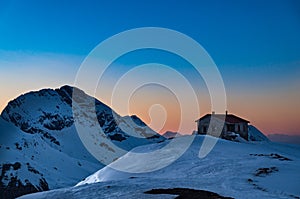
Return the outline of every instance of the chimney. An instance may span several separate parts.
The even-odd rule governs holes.
[[[212,111],[212,115],[215,115],[215,111]]]
[[[227,117],[228,114],[228,111],[226,109],[225,113]]]

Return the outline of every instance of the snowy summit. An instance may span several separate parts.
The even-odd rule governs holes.
[[[76,88],[69,86],[64,86],[59,89],[45,89],[38,91],[26,93],[9,102],[7,106],[3,111],[0,118],[0,125],[1,139],[0,148],[1,154],[0,158],[1,172],[0,181],[1,185],[0,190],[0,198],[13,198],[24,194],[75,185],[76,183],[104,166],[104,165],[89,153],[78,136],[76,128],[74,124],[74,118],[72,110],[72,93],[74,88],[81,93],[81,104],[91,100],[95,102],[96,113],[98,121],[107,136],[107,142],[112,142],[124,149],[129,150],[140,145],[163,141],[165,139],[151,129],[142,121],[136,116],[129,116],[121,117],[109,107]],[[151,136],[144,139],[132,136],[132,132],[144,133]],[[126,130],[131,133],[130,135],[119,128],[114,117],[118,117],[119,125],[126,126]],[[110,152],[105,142],[99,144],[102,150]],[[86,130],[93,128],[84,123]],[[144,130],[145,131],[137,131],[136,128]]]

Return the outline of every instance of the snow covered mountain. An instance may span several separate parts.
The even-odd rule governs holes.
[[[249,125],[248,136],[248,140],[251,141],[270,141],[265,135],[254,126],[253,125]]]
[[[151,172],[142,173],[122,172],[111,168],[116,164],[122,165],[123,169],[136,170],[154,165],[158,166],[174,156],[178,150],[186,145],[189,138],[188,136],[179,137],[160,143],[137,147],[116,161],[93,174],[74,187],[55,190],[22,196],[21,199],[62,198],[129,198],[174,198],[179,195],[183,198],[229,198],[300,198],[300,191],[299,187],[300,183],[300,147],[269,142],[250,142],[242,143],[219,139],[212,151],[205,158],[199,158],[199,150],[203,142],[204,138],[218,139],[210,136],[197,135],[188,150],[178,159],[167,167]],[[140,159],[134,159],[133,153],[146,153],[156,151],[154,156],[161,160],[158,162],[148,156]],[[165,147],[175,140],[177,144],[167,149],[171,155],[166,156],[165,152],[158,150]],[[208,193],[211,197],[203,197]],[[220,196],[214,196],[215,192]],[[160,195],[151,195],[155,193]]]
[[[0,159],[0,168],[1,172],[0,181],[0,198],[10,198],[24,194],[69,186],[72,186],[82,179],[104,166],[87,151],[80,139],[76,130],[72,105],[83,104],[86,102],[95,102],[93,111],[96,109],[97,119],[106,137],[107,142],[113,143],[122,149],[129,150],[140,145],[164,141],[166,139],[152,130],[136,116],[129,116],[121,117],[109,107],[78,89],[70,86],[64,86],[58,89],[45,89],[38,91],[26,93],[9,102],[7,106],[3,111],[0,118],[0,150],[1,154]],[[87,117],[79,117],[81,124],[87,132],[92,130]],[[95,140],[95,143],[101,146],[103,151],[109,153],[113,153],[105,142],[99,143]],[[80,95],[80,102],[76,102],[72,101],[72,94],[75,88]],[[82,114],[89,115],[88,111]],[[126,126],[121,129],[120,126]],[[133,132],[139,135],[135,136]],[[146,140],[144,135],[147,135]]]

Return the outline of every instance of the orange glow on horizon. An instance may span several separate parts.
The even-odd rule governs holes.
[[[284,93],[271,93],[267,95],[254,93],[243,94],[227,94],[228,98],[227,104],[229,113],[235,114],[250,121],[250,124],[255,126],[267,135],[276,133],[281,134],[300,135],[300,125],[299,121],[300,115],[300,107],[299,102],[300,96],[299,92],[293,92],[291,96]],[[165,125],[158,133],[162,134],[166,131],[177,131],[180,123],[180,108],[174,97],[154,96],[150,97],[148,96],[136,95],[131,99],[129,107],[129,114],[134,114],[140,117],[145,123],[149,125],[151,121],[149,114],[149,108],[154,104],[161,104],[165,107],[168,116]],[[12,87],[1,88],[1,92],[6,94],[1,96],[0,103],[1,110],[3,110],[9,101],[30,90],[40,90],[39,88],[32,86],[33,89],[30,89],[29,86],[25,87],[19,87],[16,89]],[[211,112],[210,105],[208,96],[202,95],[200,102],[200,109],[201,115],[198,117]],[[190,118],[191,122],[189,123],[196,131],[196,123],[194,122],[196,118]],[[110,106],[110,104],[105,101],[103,97],[98,96],[97,98]],[[193,132],[187,132],[180,132],[186,134],[190,134]],[[118,113],[118,109],[113,108]]]

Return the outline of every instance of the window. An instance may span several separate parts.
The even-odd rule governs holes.
[[[235,131],[234,126],[234,124],[227,124],[227,131],[230,132],[234,132]]]
[[[203,132],[206,133],[207,131],[207,127],[205,126],[203,126]]]

